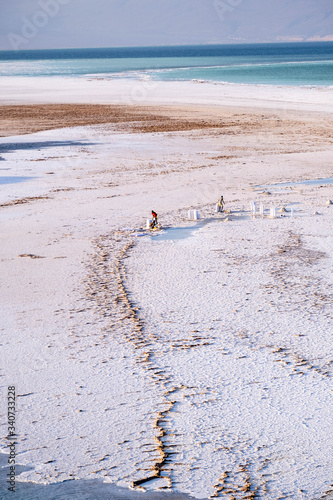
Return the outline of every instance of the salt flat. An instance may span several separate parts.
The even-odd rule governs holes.
[[[155,493],[165,489],[199,498],[280,498],[309,499],[331,498],[332,414],[332,208],[325,203],[332,195],[332,185],[295,185],[290,187],[258,188],[280,182],[332,177],[332,140],[321,126],[325,119],[329,130],[331,113],[323,114],[324,101],[318,104],[319,94],[308,89],[306,106],[284,89],[287,104],[276,105],[275,91],[267,90],[266,112],[276,117],[266,130],[238,123],[227,128],[143,133],[128,132],[106,124],[50,130],[0,139],[0,177],[29,177],[23,182],[2,184],[0,204],[1,238],[1,271],[2,391],[14,383],[18,391],[18,462],[31,468],[18,476],[18,494],[27,499],[24,483],[53,484],[70,479],[85,480],[98,479],[137,491],[125,490],[126,498],[154,498]],[[32,87],[17,80],[23,94],[3,94],[6,103],[71,102],[73,95],[62,86],[57,97],[48,79],[43,79],[40,94],[32,98]],[[94,96],[92,90],[98,83],[79,81],[77,102],[114,102],[119,98]],[[144,234],[145,222],[154,208],[165,230],[159,235]],[[306,119],[302,113],[292,134],[283,107],[311,111]],[[266,207],[265,217],[250,215],[250,201],[257,201]],[[215,202],[223,193],[229,215],[215,214]],[[199,223],[186,219],[189,208],[199,209],[203,220]],[[207,105],[212,87],[197,84]],[[238,111],[247,123],[252,110],[245,110],[243,101]],[[268,217],[270,207],[287,207],[274,218]],[[163,103],[174,101],[172,85]],[[235,87],[233,106],[243,88]],[[6,440],[2,439],[2,452],[6,453]],[[270,112],[268,96],[275,104]],[[90,498],[85,490],[79,498]],[[221,107],[217,113],[231,113]]]
[[[260,107],[287,110],[296,110],[333,112],[333,89],[324,87],[298,87],[220,83],[184,82],[167,82],[147,80],[135,81],[127,79],[111,79],[91,76],[91,78],[33,77],[2,77],[0,83],[1,100],[3,104],[42,104],[67,103],[124,104],[187,105],[216,105]]]

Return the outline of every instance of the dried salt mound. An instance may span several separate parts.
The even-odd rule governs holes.
[[[326,205],[328,206],[333,204],[332,200],[327,200]]]
[[[280,208],[278,212],[281,213],[286,213],[287,211],[285,207],[284,206]]]

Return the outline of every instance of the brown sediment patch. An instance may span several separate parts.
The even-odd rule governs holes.
[[[225,471],[221,476],[217,483],[213,487],[215,491],[210,498],[214,498],[227,495],[236,500],[253,500],[258,497],[258,486],[254,487],[252,483],[251,476],[248,469],[249,464],[240,465],[233,471]]]
[[[35,254],[22,254],[18,255],[18,257],[22,257],[34,259],[40,259],[45,258],[44,256],[40,256]]]
[[[237,158],[237,156],[231,155],[219,155],[221,156],[211,157],[212,160],[220,160],[220,159],[224,160]]]
[[[39,200],[45,200],[51,198],[47,196],[39,196],[37,197],[27,197],[10,201],[11,202],[6,202],[2,204],[0,204],[0,207],[6,207],[16,205],[24,204],[33,202]]]
[[[278,346],[268,346],[266,347],[272,347],[271,353],[276,357],[274,361],[279,362],[281,367],[288,370],[289,376],[300,375],[304,375],[310,373],[324,377],[330,378],[332,375],[333,360],[330,360],[324,364],[320,359],[306,359],[303,355],[293,352],[290,348]]]
[[[170,349],[180,350],[184,350],[193,349],[208,345],[212,345],[216,337],[210,336],[212,337],[207,337],[196,335],[191,335],[187,338],[180,338],[167,340],[165,339],[163,340],[163,344],[169,344]]]
[[[65,188],[61,188],[53,189],[52,192],[66,192],[75,190],[76,189],[72,187],[69,187]]]
[[[32,133],[44,130],[91,125],[111,125],[120,131],[145,133],[152,132],[167,132],[212,129],[216,129],[214,133],[219,133],[232,135],[262,133],[277,136],[283,135],[283,140],[294,144],[298,152],[300,145],[300,138],[306,134],[306,145],[302,145],[306,150],[311,146],[317,146],[314,140],[327,144],[333,144],[331,133],[333,121],[329,115],[291,111],[267,110],[222,106],[211,107],[202,105],[184,106],[147,106],[125,105],[65,104],[50,104],[46,105],[10,105],[0,106],[0,137]],[[229,159],[231,155],[216,156],[216,159]]]
[[[103,124],[112,124],[121,129],[132,132],[164,132],[199,129],[217,127],[225,127],[235,124],[232,122],[211,118],[207,120],[196,117],[162,114],[160,108],[150,107],[111,105],[60,104],[52,104],[48,105],[0,106],[0,136],[33,133],[39,131],[59,128]]]

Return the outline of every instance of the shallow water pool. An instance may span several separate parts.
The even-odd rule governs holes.
[[[4,185],[8,184],[19,183],[27,181],[31,179],[33,179],[33,177],[27,177],[5,176],[1,177],[0,175],[0,185]]]
[[[17,477],[15,488],[15,493],[8,490],[7,474],[8,472],[8,456],[0,452],[0,496],[1,500],[66,500],[70,499],[77,500],[94,500],[98,499],[109,500],[190,500],[194,497],[182,493],[160,492],[145,492],[144,497],[141,491],[137,491],[119,487],[110,483],[103,483],[101,479],[91,480],[67,480],[61,483],[43,484],[39,484],[28,482],[20,482]],[[16,464],[15,468],[15,472],[17,476],[23,472],[33,469],[33,467],[23,466]]]
[[[333,177],[328,178],[312,179],[311,179],[300,181],[281,183],[274,184],[268,185],[258,185],[254,187],[262,189],[272,188],[287,187],[291,187],[299,185],[311,185],[315,186],[318,185],[333,184]]]
[[[194,235],[197,230],[203,227],[202,223],[195,224],[197,225],[186,227],[177,227],[164,229],[162,233],[156,234],[152,234],[151,236],[154,241],[182,240],[186,239]]]

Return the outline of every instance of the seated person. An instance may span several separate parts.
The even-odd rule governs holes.
[[[152,219],[153,219],[151,223],[150,224],[150,228],[152,228],[156,227],[158,223],[157,220],[157,213],[154,211],[152,211]]]

